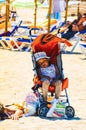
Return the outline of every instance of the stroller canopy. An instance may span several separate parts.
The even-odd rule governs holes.
[[[48,34],[42,34],[37,37],[32,44],[32,48],[34,52],[38,52],[45,51],[47,55],[47,56],[51,57],[51,60],[54,64],[56,61],[56,57],[60,52],[60,47],[58,43],[59,42],[61,41],[59,37],[58,39],[55,35],[50,34],[46,33]]]
[[[46,52],[47,56],[51,57],[51,63],[56,64],[56,59],[57,55],[61,52],[60,48],[60,44],[59,43],[63,42],[67,44],[68,44],[68,41],[66,40],[64,40],[60,38],[53,34],[47,33],[43,34],[42,34],[37,37],[33,42],[32,45],[32,49],[34,53],[44,51]],[[70,43],[69,44],[70,46]]]

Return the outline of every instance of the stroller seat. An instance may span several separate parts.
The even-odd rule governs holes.
[[[63,79],[62,80],[62,91],[67,88],[68,88],[68,78],[67,77]],[[42,82],[39,80],[38,76],[34,76],[34,84],[37,85],[37,83],[40,88],[42,86]],[[54,85],[50,85],[48,89],[49,93],[50,91],[52,96],[55,91],[55,86]],[[34,89],[35,89],[35,88],[34,87]]]

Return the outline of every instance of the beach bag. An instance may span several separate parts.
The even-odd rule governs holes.
[[[29,93],[28,93],[25,99],[26,105],[29,104],[38,104],[38,99],[36,95],[32,92],[31,92]]]
[[[24,112],[23,116],[26,116],[24,117],[35,115],[36,111],[36,105],[34,104],[27,104],[25,108],[24,107]]]
[[[33,92],[29,92],[31,93],[28,93],[25,99],[25,103],[24,112],[25,113],[24,116],[30,116],[35,114],[36,112],[36,111],[38,104],[38,99],[34,93]]]
[[[65,105],[61,103],[57,103],[55,102],[52,106],[48,112],[46,116],[49,117],[57,117],[61,118],[65,116],[65,111],[66,105]]]

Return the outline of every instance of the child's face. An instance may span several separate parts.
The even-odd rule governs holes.
[[[45,68],[49,66],[49,60],[46,58],[41,58],[43,59],[39,59],[37,63],[38,63],[38,64],[41,68]]]

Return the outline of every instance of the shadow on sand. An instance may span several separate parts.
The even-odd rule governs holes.
[[[84,120],[80,118],[79,117],[75,117],[70,119],[66,118],[62,118],[54,117],[39,117],[42,119],[51,120],[49,121],[61,120]]]

